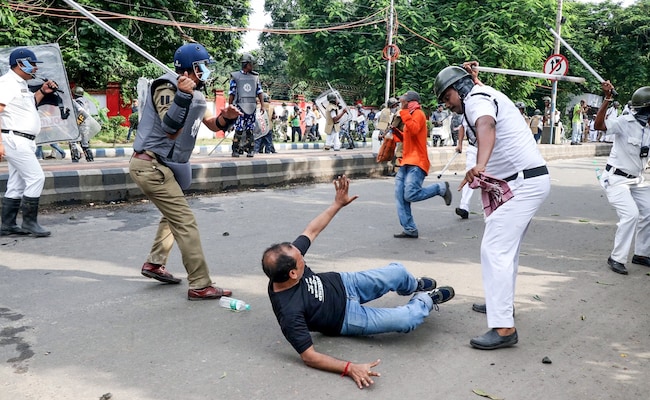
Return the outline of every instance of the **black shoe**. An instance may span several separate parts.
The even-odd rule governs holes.
[[[255,156],[254,155],[252,152],[248,152],[250,153],[247,153],[247,157],[251,158]]]
[[[427,293],[433,301],[434,305],[444,303],[452,299],[455,295],[454,289],[449,286],[445,286],[434,289]]]
[[[470,340],[470,345],[475,348],[485,350],[491,350],[500,348],[509,347],[515,345],[518,341],[518,336],[516,330],[513,334],[506,336],[500,336],[495,327],[481,336],[476,337]]]
[[[416,239],[418,238],[418,234],[407,234],[406,232],[402,232],[398,234],[393,234],[394,238],[403,238]]]
[[[419,277],[421,278],[417,278],[417,287],[415,291],[418,292],[427,291],[425,292],[431,291],[437,287],[437,283],[434,278],[424,277]]]
[[[468,219],[469,213],[468,211],[461,208],[456,208],[455,211],[456,215],[460,216],[462,220],[463,219]]]
[[[610,257],[609,257],[607,262],[610,267],[610,269],[617,273],[625,275],[629,274],[624,264],[621,263],[614,260]]]
[[[486,304],[484,303],[473,303],[472,305],[472,309],[473,311],[485,314],[486,312]],[[515,316],[515,308],[513,304],[513,319]]]
[[[232,157],[238,158],[240,155],[238,151],[233,151],[232,153]]]
[[[650,257],[637,255],[634,255],[632,259],[632,263],[647,266],[645,267],[650,267]]]
[[[443,198],[444,200],[446,205],[448,206],[451,204],[452,198],[452,194],[449,187],[449,183],[445,181],[445,185],[446,189],[444,196],[443,194]]]
[[[472,304],[472,310],[476,312],[483,313],[485,314],[486,312],[486,304],[477,303],[473,303],[475,304]]]

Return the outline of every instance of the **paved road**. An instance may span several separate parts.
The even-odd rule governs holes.
[[[392,178],[354,180],[351,191],[361,197],[342,211],[321,235],[306,258],[313,270],[355,271],[401,260],[415,275],[428,275],[456,289],[457,297],[432,314],[420,328],[408,334],[387,334],[364,338],[333,338],[314,334],[316,349],[340,358],[361,362],[382,359],[377,369],[382,375],[371,389],[359,391],[349,379],[307,368],[284,339],[272,314],[259,259],[264,248],[277,241],[291,240],[334,198],[331,184],[286,187],[190,198],[200,225],[203,245],[216,283],[234,289],[235,295],[253,305],[250,312],[232,313],[211,302],[190,302],[185,299],[187,286],[158,284],[138,274],[156,228],[159,213],[147,202],[115,206],[52,209],[39,220],[54,233],[49,239],[0,237],[0,400],[37,399],[96,399],[109,392],[114,400],[142,400],[392,398],[480,399],[472,389],[505,399],[643,399],[650,391],[650,326],[648,294],[649,269],[629,263],[630,276],[615,275],[606,266],[617,217],[595,182],[594,166],[604,164],[604,157],[550,162],[553,190],[530,228],[522,249],[516,301],[520,342],[516,347],[490,352],[471,350],[468,339],[487,330],[484,316],[470,311],[471,304],[483,298],[478,251],[483,227],[478,196],[473,199],[471,219],[462,222],[452,213],[459,196],[447,208],[440,197],[413,205],[421,239],[406,242],[391,238],[400,229],[395,215]],[[185,278],[176,249],[167,264],[172,273]],[[383,306],[401,305],[407,300],[392,293],[374,303]],[[460,175],[448,175],[453,188],[460,182]],[[553,364],[542,364],[542,357],[549,357]]]

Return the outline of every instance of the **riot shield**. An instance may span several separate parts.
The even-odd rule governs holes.
[[[319,95],[314,101],[322,116],[326,114],[326,108],[329,103],[327,100],[327,95],[334,93],[337,97],[340,109],[346,108],[347,110],[347,105],[340,94],[336,89],[328,89]],[[351,113],[348,108],[348,112],[344,114],[338,122],[340,124],[345,126],[351,118]]]
[[[34,92],[41,87],[45,79],[53,80],[57,82],[60,92],[46,95],[38,106],[41,123],[41,130],[36,139],[36,145],[62,141],[74,141],[78,139],[79,133],[75,108],[72,103],[72,98],[68,79],[58,43],[32,46],[19,46],[32,50],[39,61],[37,75],[37,79],[30,79],[27,83],[30,89]],[[9,71],[9,56],[17,47],[0,49],[0,73],[4,74]]]

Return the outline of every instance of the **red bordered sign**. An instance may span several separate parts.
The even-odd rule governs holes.
[[[569,67],[569,63],[567,58],[561,54],[554,54],[547,58],[544,64],[543,72],[547,74],[560,75],[567,75]]]

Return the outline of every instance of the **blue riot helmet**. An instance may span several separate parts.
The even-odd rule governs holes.
[[[18,48],[13,51],[10,55],[9,62],[10,67],[14,67],[20,63],[21,65],[20,69],[27,74],[34,76],[34,68],[36,63],[42,63],[42,61],[37,60],[36,55],[30,50],[26,48]]]
[[[179,72],[192,71],[196,74],[200,81],[206,82],[210,76],[212,72],[208,65],[215,63],[214,61],[210,56],[204,46],[197,43],[190,43],[182,46],[177,49],[174,55],[174,65],[178,73]],[[195,72],[198,67],[200,73]]]

